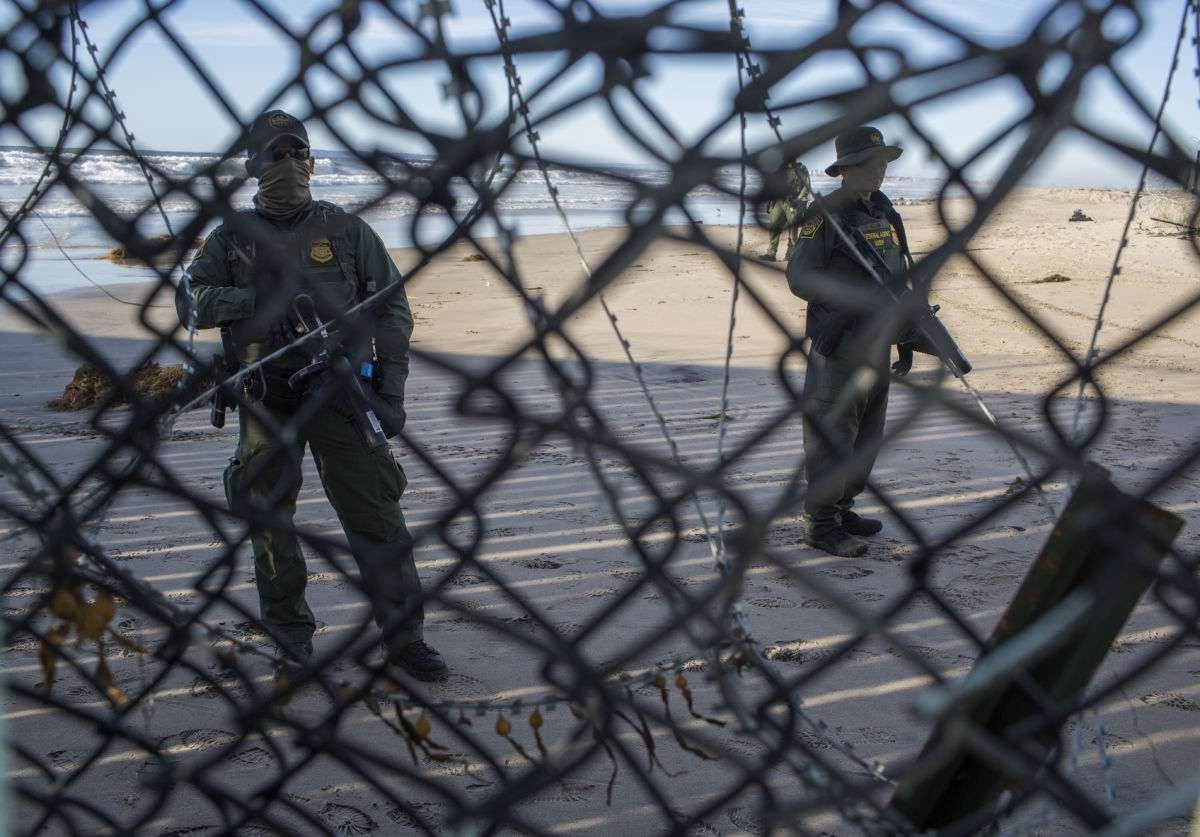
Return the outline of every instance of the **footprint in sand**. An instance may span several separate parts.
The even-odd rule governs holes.
[[[832,576],[839,579],[850,580],[866,577],[873,574],[874,571],[866,568],[855,566],[847,566],[843,567],[827,567],[818,571],[822,574]]]
[[[254,767],[259,767],[272,764],[275,760],[274,755],[267,749],[260,747],[254,746],[229,756],[228,760],[234,763]]]
[[[538,558],[528,559],[518,562],[520,566],[530,569],[559,569],[563,566],[561,562],[552,559],[546,556],[539,556]]]
[[[770,596],[765,596],[748,599],[746,603],[758,607],[777,609],[788,609],[798,607],[797,603],[793,600],[784,597]]]
[[[316,814],[337,833],[351,837],[368,834],[377,830],[377,823],[363,811],[352,806],[337,803],[327,802]]]
[[[398,825],[412,829],[416,829],[423,833],[427,829],[436,834],[443,833],[444,822],[437,805],[431,803],[416,802],[408,804],[413,813],[397,807],[390,808],[386,814],[389,820]]]
[[[765,829],[761,821],[752,809],[741,807],[735,807],[726,810],[725,814],[734,825],[748,834],[755,835],[761,835],[765,833]]]
[[[1141,701],[1151,706],[1164,706],[1188,712],[1200,711],[1200,704],[1175,692],[1162,692],[1143,696]]]

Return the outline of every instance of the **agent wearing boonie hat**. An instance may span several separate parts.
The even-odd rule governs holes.
[[[859,516],[853,509],[856,497],[865,489],[882,441],[889,393],[890,322],[895,320],[891,302],[838,231],[858,230],[897,275],[906,271],[908,258],[900,216],[880,189],[888,164],[903,153],[899,147],[887,144],[878,128],[863,125],[836,137],[837,160],[824,170],[828,176],[841,176],[840,189],[819,198],[804,218],[786,275],[792,292],[807,301],[806,334],[812,340],[803,390],[803,439],[807,485],[804,503],[805,543],[829,554],[853,558],[865,553],[868,545],[859,538],[878,534],[883,521]]]
[[[838,136],[835,141],[837,160],[825,169],[825,173],[832,178],[840,175],[839,168],[863,164],[876,154],[883,153],[888,164],[902,155],[902,148],[885,144],[882,133],[874,127],[864,126]]]

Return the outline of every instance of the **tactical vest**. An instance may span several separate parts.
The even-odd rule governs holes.
[[[859,283],[868,293],[873,290],[874,282],[861,267],[861,261],[866,257],[874,270],[874,265],[869,256],[859,250],[854,229],[859,230],[894,274],[902,274],[913,265],[902,220],[885,196],[879,193],[885,202],[875,204],[877,214],[860,209],[857,204],[838,215],[838,222],[852,240],[847,242],[837,235],[833,242],[831,259],[828,268],[830,274],[844,275],[848,281]],[[862,318],[858,311],[842,310],[805,296],[809,303],[806,314],[806,333],[812,338],[814,349],[824,355],[833,355],[846,333],[853,331]],[[810,214],[814,234],[820,227],[821,208]],[[828,229],[824,234],[834,236]]]
[[[323,319],[327,319],[354,306],[375,292],[375,282],[360,281],[355,265],[355,254],[346,237],[349,216],[340,206],[317,199],[305,219],[293,227],[281,229],[266,225],[254,209],[239,212],[241,223],[224,226],[221,231],[226,247],[230,271],[235,287],[254,287],[260,291],[285,288],[292,293],[309,293],[317,303]]]
[[[291,227],[280,228],[267,224],[255,210],[241,211],[237,222],[224,225],[220,231],[226,250],[230,274],[235,287],[254,287],[257,299],[275,299],[279,311],[283,312],[297,294],[306,293],[313,299],[320,320],[328,323],[376,292],[375,281],[360,280],[356,265],[356,253],[347,236],[352,217],[337,205],[324,201],[314,201],[303,219]],[[235,339],[244,362],[252,362],[282,347],[284,342],[268,322],[256,321],[255,334],[235,323]],[[371,359],[371,346],[360,339],[367,331],[356,329],[343,331],[334,329],[331,336],[348,350],[355,361]],[[302,353],[289,353],[274,363],[282,369],[294,369],[308,362]]]
[[[854,227],[861,229],[865,237],[883,258],[893,272],[898,273],[912,267],[912,260],[902,220],[898,212],[889,206],[884,211],[884,218],[878,218],[857,210],[848,211],[840,219],[844,229],[848,230]]]

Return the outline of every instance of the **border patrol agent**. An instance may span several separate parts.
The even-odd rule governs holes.
[[[441,655],[424,642],[422,593],[413,555],[413,542],[399,504],[407,479],[385,443],[369,450],[335,398],[292,390],[288,378],[312,362],[312,356],[295,348],[247,378],[247,396],[239,413],[239,443],[223,478],[229,507],[249,520],[261,617],[291,665],[308,663],[316,621],[305,597],[307,568],[292,522],[301,485],[301,460],[308,445],[326,494],[343,527],[383,638],[385,658],[419,679],[436,680],[448,670]],[[289,344],[296,337],[298,316],[292,301],[307,293],[322,322],[328,322],[401,277],[380,239],[366,222],[332,204],[312,199],[309,180],[315,166],[304,124],[284,111],[274,110],[257,117],[248,130],[246,172],[258,182],[253,209],[242,212],[211,232],[188,269],[191,299],[182,284],[175,304],[183,322],[191,311],[196,328],[230,327],[242,368]],[[381,422],[392,436],[403,427],[409,341],[414,324],[405,292],[398,288],[361,320],[335,323],[330,332],[351,358],[375,359],[372,372]]]
[[[768,231],[769,239],[767,249],[759,258],[765,261],[775,261],[780,238],[784,228],[788,228],[788,239],[786,258],[790,259],[797,239],[799,220],[805,211],[805,199],[808,193],[808,170],[800,161],[788,161],[785,165],[787,189],[787,197],[777,199],[771,204],[768,221]]]
[[[902,222],[888,197],[880,191],[888,163],[900,157],[902,148],[886,144],[879,130],[868,126],[852,130],[836,138],[837,160],[824,171],[831,177],[842,176],[841,188],[815,202],[801,224],[797,245],[786,271],[791,292],[807,300],[806,331],[812,342],[803,391],[803,429],[807,490],[805,500],[805,543],[830,554],[848,557],[862,556],[868,546],[858,538],[879,533],[882,522],[857,515],[852,509],[856,497],[864,490],[882,441],[888,399],[890,345],[896,342],[893,305],[880,284],[865,270],[830,222],[831,216],[847,233],[858,227],[895,274],[904,273],[911,264]]]

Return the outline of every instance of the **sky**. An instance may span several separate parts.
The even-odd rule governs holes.
[[[257,6],[235,0],[153,0],[158,22],[145,22],[148,0],[106,0],[81,4],[81,15],[139,150],[223,152],[233,146],[241,124],[267,108],[280,106],[306,119],[314,102],[327,119],[309,121],[314,148],[432,154],[438,150],[425,133],[460,136],[466,131],[461,100],[445,93],[452,76],[444,62],[422,60],[421,40],[381,5],[364,2],[365,17],[349,37],[354,52],[335,45],[342,32],[335,0],[259,0]],[[648,39],[659,52],[644,62],[633,87],[653,116],[624,89],[611,96],[618,117],[599,97],[578,101],[599,86],[606,68],[596,54],[586,56],[561,75],[563,51],[517,55],[517,72],[538,122],[539,148],[552,158],[590,163],[642,163],[655,156],[670,160],[703,138],[705,154],[735,155],[740,147],[739,122],[730,112],[738,86],[737,63],[732,55],[665,55],[686,42],[680,26],[728,32],[728,0],[682,0]],[[1128,91],[1106,67],[1087,76],[1075,118],[1096,130],[1143,148],[1150,142],[1155,114],[1168,80],[1186,0],[1150,0],[1136,4],[1138,15],[1116,2],[1025,0],[908,0],[904,5],[878,4],[850,32],[856,46],[870,46],[868,67],[886,78],[902,65],[929,69],[961,55],[964,37],[989,47],[1026,49],[1033,40],[1064,38],[1079,25],[1081,9],[1105,10],[1104,33],[1120,48],[1112,64]],[[990,67],[978,83],[951,93],[970,73],[969,68],[935,75],[895,88],[908,102],[938,94],[904,115],[880,111],[871,122],[907,151],[890,172],[915,177],[940,177],[944,172],[924,140],[931,140],[956,164],[963,164],[987,145],[995,148],[966,169],[972,180],[991,180],[1011,160],[1031,98],[1012,75],[987,81]],[[485,55],[466,64],[479,95],[465,99],[468,112],[486,126],[503,121],[510,106],[494,26],[485,0],[451,0],[440,33],[426,17],[416,29],[431,41],[443,35],[452,53]],[[868,76],[847,51],[825,50],[807,57],[771,90],[769,101],[785,139],[812,131],[842,112],[841,104],[809,101],[830,93],[860,90]],[[837,29],[836,0],[739,0],[749,41],[769,67],[772,51],[802,50]],[[1027,179],[1049,185],[1134,186],[1141,169],[1084,136],[1069,130],[1062,132]],[[1193,18],[1170,91],[1164,123],[1174,141],[1194,156],[1200,136]],[[561,0],[503,0],[512,38],[559,30]],[[20,116],[23,133],[0,127],[0,144],[55,143],[62,111],[45,106]],[[8,49],[0,55],[0,95],[10,104],[23,94],[24,70]],[[34,0],[0,6],[0,31],[9,30],[9,50],[29,42],[28,27],[13,28],[16,15]],[[650,12],[662,3],[630,0],[593,0],[592,7],[609,17]],[[1064,52],[1034,72],[1039,89],[1052,93],[1070,62]],[[748,147],[761,150],[774,140],[765,116],[751,113],[747,120]],[[800,154],[810,167],[823,168],[835,158],[831,140],[824,136]],[[61,103],[69,93],[70,65],[59,59],[45,73]],[[296,83],[302,53],[297,43],[329,53],[328,66],[311,69]],[[392,0],[391,7],[416,22],[419,0]],[[98,98],[84,112],[97,125],[110,117]],[[96,74],[82,45],[78,60],[88,76]],[[400,117],[411,119],[416,131],[396,127]],[[567,105],[566,111],[542,122],[542,115]],[[586,53],[586,25],[577,41]],[[362,108],[351,93],[361,88]]]

